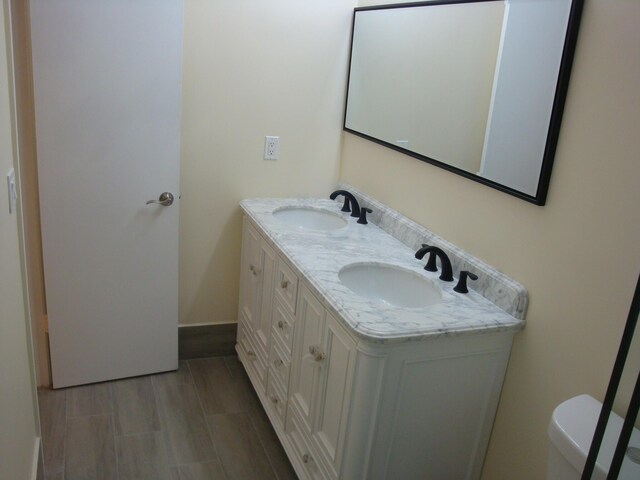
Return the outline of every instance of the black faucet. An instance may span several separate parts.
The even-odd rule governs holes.
[[[337,196],[341,195],[345,198],[343,206],[341,210],[344,212],[351,212],[351,217],[360,217],[360,208],[358,203],[355,197],[349,192],[345,190],[336,190],[328,197],[332,200],[335,200]]]
[[[437,256],[435,252],[431,251],[426,265],[425,265],[424,269],[431,272],[437,272],[437,268],[436,261]],[[420,249],[416,254],[416,258],[423,258],[424,254],[422,252],[422,256],[418,257],[418,252],[423,249]],[[422,244],[422,248],[430,246],[427,244]]]
[[[454,291],[461,293],[468,293],[467,282],[467,278],[470,278],[472,280],[477,280],[478,276],[473,273],[469,271],[463,270],[460,274],[459,280],[457,284],[454,288]]]
[[[450,260],[444,251],[438,247],[432,246],[422,246],[415,254],[416,259],[422,259],[426,253],[432,253],[439,257],[441,264],[442,272],[439,278],[444,281],[453,281],[452,266]],[[425,268],[430,267],[435,267],[435,259],[432,266],[428,264],[432,262],[428,262]]]

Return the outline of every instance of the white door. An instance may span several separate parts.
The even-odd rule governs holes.
[[[177,369],[178,263],[178,213],[181,63],[183,12],[182,0],[30,0],[38,162],[44,263],[53,381],[55,388]],[[171,192],[175,197],[172,205],[146,204],[147,200],[158,199],[162,192]]]

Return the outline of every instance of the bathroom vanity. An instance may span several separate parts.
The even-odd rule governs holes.
[[[244,212],[237,353],[300,479],[479,479],[514,335],[523,327],[527,298],[522,286],[378,202],[348,186],[362,204],[374,210],[368,225],[362,225],[341,209],[341,202],[321,199],[251,199],[240,203]],[[413,255],[422,242],[439,246],[450,255],[456,278],[461,268],[470,269],[480,277],[465,295],[453,291],[456,282],[443,282]],[[423,291],[429,300],[418,300]]]

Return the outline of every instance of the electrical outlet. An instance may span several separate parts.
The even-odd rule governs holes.
[[[8,199],[9,203],[9,213],[11,214],[15,211],[17,195],[15,179],[15,173],[13,168],[11,168],[8,173],[7,176]]]
[[[279,136],[266,136],[265,139],[264,156],[264,160],[277,160],[279,155]]]

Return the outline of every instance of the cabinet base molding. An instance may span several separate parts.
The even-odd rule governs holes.
[[[205,357],[233,355],[235,352],[235,347],[237,332],[237,323],[227,323],[225,324],[191,325],[184,325],[179,327],[178,341],[179,345],[179,358],[184,359],[201,358]]]

